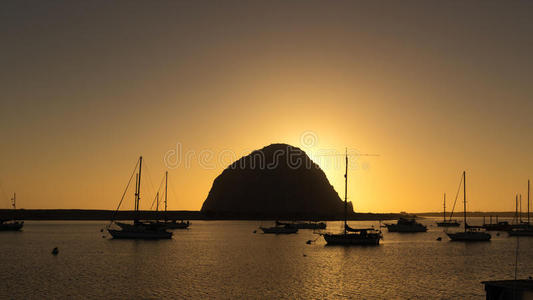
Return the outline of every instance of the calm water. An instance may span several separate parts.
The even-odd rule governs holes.
[[[26,222],[23,233],[0,232],[0,299],[55,298],[240,298],[366,298],[484,298],[484,291],[480,281],[495,279],[512,279],[514,272],[516,238],[508,238],[506,234],[493,232],[492,242],[467,244],[449,241],[440,228],[432,225],[435,220],[427,219],[422,222],[431,225],[427,233],[412,234],[384,233],[384,239],[379,247],[325,247],[322,237],[309,246],[306,241],[318,237],[310,230],[302,230],[296,235],[267,235],[253,232],[261,222],[230,221],[193,221],[190,230],[176,230],[172,240],[160,241],[112,240],[102,237],[103,222]],[[519,277],[533,276],[533,238],[521,237],[519,243]],[[328,222],[328,231],[340,230],[340,222]],[[377,222],[351,222],[352,225],[366,226]],[[58,256],[51,255],[51,251],[57,245],[60,251]],[[440,243],[435,239],[440,236],[444,239]]]

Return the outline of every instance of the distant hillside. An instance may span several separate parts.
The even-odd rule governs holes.
[[[243,157],[232,164],[221,173],[214,181],[207,198],[203,204],[201,212],[208,216],[225,216],[244,217],[279,218],[309,216],[319,219],[330,218],[337,218],[344,214],[344,203],[328,180],[324,172],[301,149],[285,144],[272,144]],[[353,206],[349,202],[348,213],[353,213]]]

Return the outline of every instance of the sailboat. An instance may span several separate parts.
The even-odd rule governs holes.
[[[13,218],[10,220],[1,220],[0,218],[0,231],[17,231],[21,229],[23,227],[24,221],[18,221],[15,219],[15,215],[13,214]],[[14,193],[13,197],[11,200],[12,202],[13,212],[14,214],[16,210],[16,193]]]
[[[452,241],[466,241],[464,242],[473,241],[488,241],[491,239],[491,235],[487,232],[480,230],[484,228],[481,226],[471,226],[467,224],[466,213],[466,173],[467,172],[463,171],[462,182],[463,180],[463,196],[464,210],[463,214],[464,218],[464,232],[446,233]]]
[[[276,225],[280,226],[283,225],[290,225],[295,227],[299,229],[325,229],[328,225],[324,222],[311,221],[305,222],[288,222],[276,221]]]
[[[521,226],[516,226],[518,227],[513,228],[509,231],[508,232],[509,236],[533,236],[533,227],[530,223],[530,182],[528,179],[528,196],[527,201],[528,201],[527,205],[528,209],[527,214],[527,222]]]
[[[116,239],[170,239],[172,236],[172,232],[168,232],[164,228],[153,223],[142,222],[139,217],[139,209],[140,197],[141,183],[142,155],[138,162],[138,172],[136,176],[134,208],[134,217],[133,224],[111,221],[111,222],[107,229],[111,236]],[[112,229],[110,228],[112,224],[116,224],[121,229]],[[122,198],[117,209],[116,213],[120,207],[123,198]],[[132,174],[126,190],[131,182]],[[137,171],[137,165],[135,169]]]
[[[167,203],[168,181],[168,172],[169,171],[165,172],[165,187],[164,210],[164,221],[162,222],[157,222],[158,225],[163,227],[167,229],[186,229],[189,227],[190,223],[189,221],[184,221],[182,220],[178,222],[177,220],[168,220],[167,217]]]
[[[266,227],[260,226],[259,228],[266,234],[293,234],[298,232],[298,228],[294,226],[291,224],[287,224],[281,225],[276,223],[276,226],[270,227]]]
[[[344,211],[344,231],[338,234],[328,233],[322,234],[328,246],[329,245],[379,245],[379,242],[382,236],[380,231],[373,228],[352,228],[348,226],[347,221],[347,191],[348,169],[348,156],[346,150],[345,165],[345,188]]]
[[[452,213],[450,214],[450,218],[448,221],[446,218],[446,193],[444,193],[443,208],[443,221],[441,222],[436,222],[438,227],[457,227],[460,225],[458,221],[454,219],[452,219],[453,211],[452,209]]]

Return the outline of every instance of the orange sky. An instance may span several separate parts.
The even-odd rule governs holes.
[[[9,195],[16,190],[20,208],[115,208],[139,154],[144,156],[154,187],[168,168],[172,189],[169,209],[199,210],[216,176],[229,164],[228,153],[235,153],[235,158],[272,143],[288,143],[308,151],[311,155],[331,150],[341,152],[346,148],[381,155],[352,161],[348,196],[359,212],[440,211],[443,191],[453,200],[463,168],[467,170],[469,205],[470,210],[514,210],[514,195],[519,192],[526,198],[527,179],[533,177],[533,120],[533,58],[533,3],[529,1],[474,1],[464,2],[418,1],[385,1],[378,4],[354,1],[227,1],[159,2],[57,1],[15,1],[1,4],[0,16],[1,54],[0,157],[1,208],[9,207]],[[195,152],[189,166],[165,167],[164,155],[179,144],[184,152]],[[342,198],[343,171],[315,157]],[[154,196],[146,175],[142,206],[146,209]],[[310,133],[318,139],[312,144],[302,144],[302,134]]]

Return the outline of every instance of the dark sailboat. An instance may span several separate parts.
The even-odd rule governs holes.
[[[168,196],[167,198],[168,190],[168,172],[169,171],[165,172],[165,185],[164,212],[164,221],[162,222],[158,221],[156,222],[157,226],[161,226],[162,228],[171,229],[186,229],[190,226],[190,222],[189,221],[179,220],[181,221],[173,220],[169,220],[167,217],[167,202]]]
[[[10,220],[1,220],[0,218],[0,231],[18,231],[23,227],[24,221],[20,221],[16,220],[15,216],[16,208],[16,194],[15,192],[12,199],[11,199],[13,210],[13,218]]]
[[[307,222],[286,222],[276,221],[276,225],[280,226],[285,225],[287,225],[295,227],[299,229],[326,229],[326,225],[327,226],[325,222],[315,222],[311,221]]]
[[[471,226],[467,224],[466,213],[466,173],[464,170],[463,173],[462,179],[463,185],[463,196],[464,210],[463,214],[464,220],[463,219],[464,225],[464,232],[446,233],[452,241],[463,241],[467,242],[472,241],[488,241],[491,239],[491,235],[483,230],[482,232],[483,226]]]
[[[446,218],[446,193],[444,193],[443,208],[443,221],[441,222],[437,222],[437,226],[440,227],[457,227],[460,225],[458,221],[454,219],[452,219],[453,213],[453,209],[448,220]],[[454,205],[455,207],[455,202]]]
[[[260,226],[259,228],[266,234],[293,234],[298,232],[298,228],[289,224],[282,225],[276,224],[275,226],[271,227],[266,227]]]
[[[329,245],[379,245],[379,242],[382,236],[380,231],[373,228],[352,228],[348,226],[347,221],[347,191],[348,169],[348,156],[346,150],[345,165],[345,188],[344,211],[344,232],[336,234],[330,233],[322,234],[328,246]]]
[[[494,223],[492,223],[492,216],[490,216],[490,221],[489,223],[485,223],[485,221],[484,222],[483,227],[488,231],[507,231],[512,229],[513,227],[514,226],[507,221],[500,221],[498,220],[498,216],[496,216],[496,222]],[[485,216],[484,219],[485,220]]]
[[[142,159],[142,155],[138,162],[138,172],[136,175],[134,208],[135,213],[133,224],[119,222],[115,222],[113,217],[110,224],[107,229],[111,236],[116,239],[170,239],[172,236],[172,232],[168,232],[162,227],[156,224],[148,222],[142,222],[139,217],[139,209],[140,197],[141,181]],[[119,210],[122,201],[133,176],[133,173],[129,181],[123,196],[115,213]],[[113,229],[109,228],[115,223],[121,229]],[[137,165],[134,172],[137,168]]]
[[[528,179],[528,193],[527,202],[528,200],[527,207],[528,211],[527,212],[527,222],[521,224],[521,226],[517,226],[508,231],[509,236],[533,236],[533,227],[530,223],[530,182]]]

